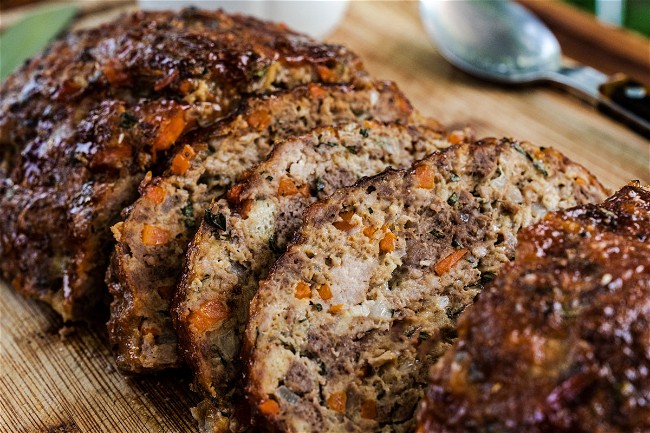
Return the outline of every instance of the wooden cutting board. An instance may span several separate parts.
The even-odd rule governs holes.
[[[650,143],[621,125],[603,116],[590,107],[555,89],[540,87],[507,88],[480,82],[452,68],[442,60],[428,41],[419,21],[416,4],[411,2],[352,2],[345,20],[329,40],[345,44],[362,56],[369,71],[377,77],[396,81],[419,110],[453,127],[471,126],[479,136],[509,136],[556,148],[587,167],[608,187],[617,188],[634,178],[650,183]],[[192,378],[187,370],[149,377],[126,377],[118,371],[108,348],[104,327],[73,326],[63,328],[59,318],[46,306],[21,296],[0,280],[0,433],[194,432],[196,428],[189,409],[200,400],[188,389]],[[115,13],[85,16],[79,25],[94,24]]]

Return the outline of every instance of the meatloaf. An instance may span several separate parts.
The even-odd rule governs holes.
[[[556,151],[506,139],[488,139],[449,147],[415,164],[407,171],[389,171],[334,193],[330,198],[314,204],[306,211],[304,223],[286,253],[278,260],[251,303],[243,351],[247,368],[246,390],[255,413],[262,419],[261,423],[279,431],[294,432],[386,431],[397,432],[415,431],[415,410],[426,386],[428,369],[453,341],[456,317],[472,302],[482,287],[514,254],[518,230],[539,220],[550,210],[603,200],[607,193],[591,174]]]
[[[436,150],[450,145],[436,130],[420,126],[405,126],[366,121],[361,124],[352,123],[338,128],[324,127],[276,144],[269,158],[250,171],[229,190],[227,197],[214,203],[206,213],[206,217],[190,246],[182,279],[177,292],[172,312],[179,336],[180,347],[196,373],[196,381],[208,396],[215,399],[217,411],[227,417],[232,413],[233,403],[244,398],[237,388],[241,381],[240,346],[250,300],[256,292],[259,279],[267,276],[268,270],[285,248],[301,221],[303,211],[309,204],[326,197],[340,187],[353,184],[362,176],[377,174],[388,167],[404,167]],[[241,427],[247,424],[245,420],[235,420],[229,430],[237,430],[236,424]]]
[[[22,293],[50,303],[66,320],[97,317],[96,304],[107,296],[103,279],[111,237],[109,227],[116,221],[120,210],[135,199],[137,187],[147,170],[156,168],[181,134],[190,129],[207,124],[232,112],[244,94],[269,92],[311,82],[349,82],[364,77],[359,59],[342,46],[318,43],[278,25],[242,16],[188,9],[176,14],[169,12],[136,12],[101,27],[71,33],[51,45],[42,55],[32,59],[0,86],[0,135],[1,161],[0,206],[3,210],[0,232],[1,269],[5,277]]]
[[[484,290],[478,301],[462,315],[458,322],[458,340],[431,371],[431,383],[419,414],[420,431],[441,433],[500,432],[642,433],[650,430],[650,190],[632,182],[602,204],[581,206],[548,215],[544,220],[520,232],[515,261],[504,268],[497,279]]]
[[[169,303],[181,272],[184,254],[188,244],[199,226],[205,209],[213,199],[221,196],[242,173],[267,155],[274,141],[293,134],[307,131],[317,126],[374,118],[385,121],[398,121],[404,123],[417,116],[406,99],[392,83],[376,82],[363,87],[310,85],[271,95],[253,98],[247,101],[228,119],[183,141],[183,145],[171,159],[171,165],[163,176],[148,179],[140,186],[141,197],[125,211],[125,219],[113,228],[117,242],[106,280],[113,298],[109,328],[109,335],[116,352],[118,366],[126,371],[139,372],[157,370],[178,366],[181,361],[177,353],[176,336],[169,316]]]

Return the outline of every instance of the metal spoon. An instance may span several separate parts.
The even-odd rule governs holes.
[[[563,65],[560,46],[555,36],[540,20],[519,4],[504,0],[468,0],[462,1],[420,0],[420,15],[429,36],[436,44],[441,55],[458,68],[472,75],[489,80],[504,83],[530,83],[544,81],[555,82],[573,91],[583,99],[620,118],[645,136],[650,136],[650,96],[647,88],[634,80],[610,77],[588,66],[567,67]]]

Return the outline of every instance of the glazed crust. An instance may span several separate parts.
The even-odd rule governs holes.
[[[108,326],[110,338],[116,353],[118,366],[124,370],[135,372],[153,371],[178,366],[182,360],[178,355],[176,337],[169,313],[169,304],[179,279],[187,246],[197,230],[210,203],[224,194],[228,187],[244,173],[268,154],[274,142],[290,135],[305,132],[315,127],[369,119],[406,123],[417,116],[408,102],[393,83],[373,82],[363,86],[328,86],[312,84],[287,91],[249,99],[229,118],[210,128],[204,129],[182,141],[196,153],[185,159],[182,149],[170,159],[188,160],[187,168],[172,164],[163,176],[147,178],[140,187],[140,198],[124,212],[125,219],[113,227],[117,242],[107,275],[107,283],[113,298]],[[152,228],[167,235],[163,242],[143,243],[143,233]]]
[[[137,187],[147,170],[159,171],[167,152],[184,132],[211,123],[235,110],[244,94],[265,93],[310,82],[343,83],[365,79],[359,59],[341,46],[318,43],[278,25],[246,17],[188,9],[176,14],[168,12],[133,13],[98,28],[70,33],[51,45],[43,54],[29,61],[0,87],[0,140],[1,158],[0,205],[4,211],[0,227],[0,249],[3,275],[22,293],[50,303],[66,320],[98,317],[96,305],[107,297],[103,279],[111,239],[109,227],[116,222],[120,210],[136,198]]]
[[[624,187],[602,204],[582,206],[548,215],[543,221],[520,232],[515,261],[507,266],[458,322],[459,337],[454,346],[431,371],[431,383],[419,414],[420,431],[442,433],[515,432],[638,433],[650,431],[650,307],[650,189],[639,186],[638,182]]]
[[[480,291],[481,282],[513,257],[518,229],[538,221],[549,210],[605,199],[607,193],[591,174],[556,151],[510,140],[489,140],[452,146],[425,159],[406,171],[389,171],[343,189],[307,208],[304,223],[284,255],[279,258],[252,301],[243,350],[246,366],[246,389],[254,412],[262,419],[261,424],[278,431],[299,432],[366,431],[402,432],[415,430],[415,410],[426,386],[428,369],[454,340],[455,319]]]

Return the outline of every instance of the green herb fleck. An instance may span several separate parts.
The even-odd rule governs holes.
[[[274,177],[273,179],[273,176],[269,176],[271,175],[267,176],[266,178],[269,182],[273,181]]]
[[[455,173],[452,172],[451,174],[450,181],[452,182],[456,182],[460,181],[460,176]]]
[[[321,177],[317,177],[315,180],[315,190],[318,192],[320,192],[324,190],[326,186]]]
[[[485,284],[493,280],[494,280],[495,276],[496,276],[495,273],[491,272],[483,272],[481,275],[481,283],[484,284]]]
[[[444,233],[440,230],[435,228],[428,232],[435,237],[439,239],[444,237]]]
[[[226,218],[223,214],[219,213],[214,213],[207,209],[205,211],[205,220],[210,224],[219,230],[225,231],[227,227],[226,222]]]
[[[361,128],[359,132],[364,138],[368,138],[369,136],[369,130],[366,128]]]
[[[338,143],[328,141],[324,143],[326,146],[331,147],[335,147],[337,144]]]
[[[277,242],[275,236],[271,236],[268,242],[269,247],[272,252],[277,256],[278,256],[283,253],[283,251],[277,244]]]
[[[410,337],[415,334],[416,329],[414,327],[410,327],[406,329],[405,334],[406,337]]]
[[[463,244],[458,241],[458,240],[454,238],[452,241],[452,247],[460,249],[464,248]]]
[[[545,176],[545,177],[549,175],[543,163],[540,161],[534,158],[524,149],[517,143],[512,143],[513,148],[518,152],[526,156],[528,160],[530,160],[535,168],[537,170]]]
[[[261,68],[257,69],[252,72],[252,76],[255,78],[262,78],[266,73],[269,67],[270,66],[262,66]]]
[[[314,308],[318,311],[322,311],[323,308],[321,304],[319,303],[315,303],[317,304],[313,304]]]
[[[345,146],[348,151],[353,154],[357,154],[358,152],[358,151],[357,147],[353,146]]]
[[[119,127],[123,128],[128,129],[135,125],[138,121],[138,118],[136,117],[132,114],[128,112],[124,112],[120,114],[120,116]]]
[[[453,192],[451,196],[447,199],[447,203],[452,206],[456,204],[458,200],[458,196],[457,196],[456,192]]]
[[[181,208],[181,211],[185,219],[184,223],[187,228],[194,228],[196,225],[194,214],[193,206],[191,202],[188,202],[185,206]]]
[[[419,341],[421,342],[426,340],[429,338],[429,334],[428,333],[424,331],[420,331],[418,338]]]
[[[372,208],[368,208],[369,213],[372,214],[374,213],[374,210]]]

